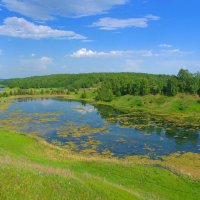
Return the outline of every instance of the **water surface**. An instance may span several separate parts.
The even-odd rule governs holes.
[[[29,99],[17,99],[0,111],[0,126],[30,134],[34,134],[44,138],[49,142],[62,146],[73,151],[90,154],[96,154],[111,155],[120,157],[136,155],[148,155],[154,158],[163,155],[167,155],[176,152],[199,152],[200,144],[199,136],[200,132],[199,128],[185,127],[178,127],[175,125],[169,123],[162,119],[153,117],[143,113],[139,112],[128,114],[122,113],[108,106],[94,106],[90,104],[81,102],[58,99]]]

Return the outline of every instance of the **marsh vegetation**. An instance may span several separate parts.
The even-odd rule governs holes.
[[[172,153],[199,152],[200,139],[199,137],[200,131],[199,123],[191,125],[172,122],[160,116],[152,115],[141,111],[137,111],[130,113],[125,113],[115,109],[110,106],[102,105],[93,105],[83,102],[69,100],[65,100],[57,98],[42,98],[37,99],[27,98],[20,98],[8,101],[0,106],[0,127],[11,130],[19,131],[28,134],[40,136],[49,142],[72,151],[90,155],[94,155],[122,157],[137,155],[148,155],[149,157],[156,158],[164,155],[168,155]]]

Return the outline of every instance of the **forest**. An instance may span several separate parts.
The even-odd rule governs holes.
[[[160,75],[137,73],[101,73],[79,74],[63,74],[43,76],[38,76],[34,77],[13,79],[1,81],[0,84],[6,86],[10,88],[19,88],[15,90],[16,94],[34,94],[34,89],[38,89],[43,88],[40,93],[63,94],[68,94],[72,91],[75,92],[80,89],[89,88],[97,88],[97,94],[96,99],[103,101],[111,101],[114,96],[118,97],[126,95],[144,96],[149,94],[156,95],[174,96],[178,93],[182,93],[196,95],[200,95],[200,73],[192,73],[185,69],[181,69],[176,76],[174,75]],[[85,98],[87,94],[83,94],[83,98]],[[51,88],[55,89],[47,90]]]

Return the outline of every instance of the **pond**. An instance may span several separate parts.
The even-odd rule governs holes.
[[[185,152],[195,152],[199,153],[200,147],[200,138],[199,140],[200,131],[199,127],[179,127],[166,121],[163,119],[158,117],[154,117],[141,112],[136,112],[129,114],[123,113],[108,106],[98,105],[92,105],[87,103],[53,98],[49,99],[38,99],[24,98],[22,99],[16,99],[4,106],[4,108],[0,110],[0,127],[14,130],[29,134],[40,136],[49,142],[63,147],[72,151],[79,152],[85,154],[111,156],[123,157],[137,155],[147,155],[154,158],[176,152],[180,153]]]

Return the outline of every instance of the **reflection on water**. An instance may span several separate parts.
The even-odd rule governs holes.
[[[111,107],[101,105],[95,106],[82,102],[73,101],[58,99],[29,99],[17,99],[3,110],[0,110],[0,126],[2,127],[37,135],[44,138],[49,142],[59,145],[71,150],[89,154],[102,154],[108,156],[113,156],[148,155],[155,157],[175,152],[199,152],[200,144],[199,136],[200,132],[199,127],[182,127],[167,121],[161,118],[139,112],[135,112],[130,114],[126,114],[116,110]]]

